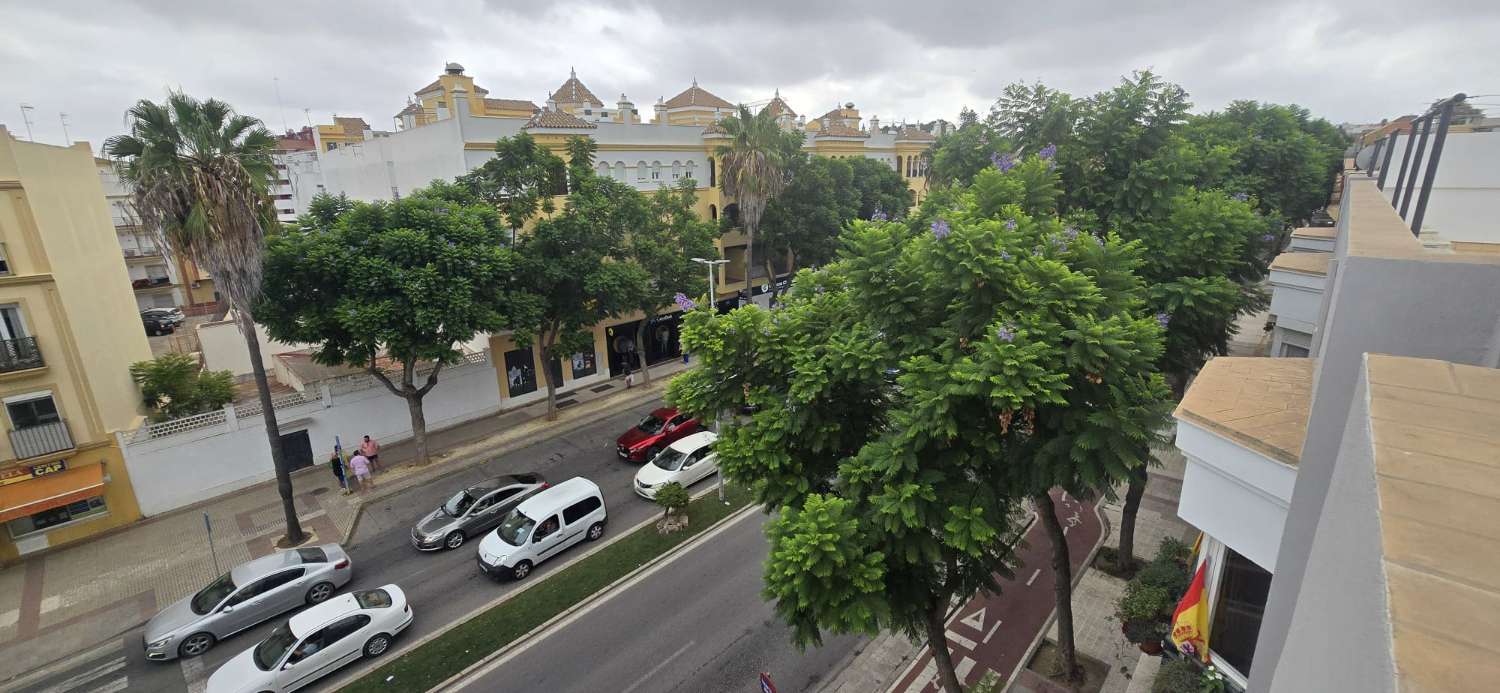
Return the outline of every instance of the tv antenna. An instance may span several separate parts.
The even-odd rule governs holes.
[[[59,120],[60,120],[65,138],[65,142],[67,146],[71,146],[71,141],[68,129],[68,119],[67,121],[68,114],[64,112],[59,112]]]
[[[273,84],[278,107],[278,111],[281,121],[283,132],[289,131],[285,117],[284,109],[281,96],[279,89],[279,77],[273,76]]]
[[[21,102],[19,106],[23,116],[23,121],[27,130],[28,140],[34,142],[34,138],[32,130],[32,122],[30,112],[34,110],[34,106],[25,102]]]

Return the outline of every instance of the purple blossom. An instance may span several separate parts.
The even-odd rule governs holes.
[[[1055,157],[1057,150],[1056,145],[1049,143],[1038,152],[1038,156],[1043,160],[1051,160]]]
[[[1158,324],[1165,329],[1169,324],[1171,320],[1171,316],[1167,313],[1163,312],[1159,312],[1154,317]]]
[[[1064,234],[1069,241],[1076,240],[1079,234],[1079,232],[1077,228],[1070,225],[1064,227]]]
[[[876,221],[886,221],[890,218],[884,211],[877,208],[872,215],[871,220]]]
[[[937,239],[942,240],[949,236],[951,230],[949,224],[941,218],[933,221],[930,228],[933,234]]]
[[[1009,261],[1013,258],[1008,252],[1002,251],[1000,254],[1000,258],[1005,261]]]
[[[1002,172],[1007,172],[1013,168],[1016,163],[1013,158],[1008,152],[1004,154],[992,154],[991,159],[993,165]]]
[[[1232,199],[1243,202],[1248,200],[1248,195],[1243,192],[1238,192],[1231,195]]]
[[[996,334],[997,338],[1008,343],[1013,341],[1016,335],[1015,332],[1015,326],[1010,323],[1005,323],[998,328]]]
[[[1008,230],[1014,231],[1017,227],[1017,221],[1013,218],[1006,220],[1004,227]]]
[[[1278,237],[1274,234],[1268,234],[1263,235],[1261,239],[1266,242],[1274,242]]]
[[[1093,240],[1097,246],[1102,247],[1104,246],[1104,241],[1101,237],[1093,236]]]
[[[696,306],[695,302],[690,299],[684,294],[679,292],[675,295],[673,299],[676,304],[681,310],[686,311],[693,310]]]

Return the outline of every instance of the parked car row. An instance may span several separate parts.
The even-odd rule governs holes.
[[[153,308],[141,311],[141,318],[145,329],[148,335],[157,335],[173,333],[177,327],[181,325],[185,319],[184,315],[179,308]]]

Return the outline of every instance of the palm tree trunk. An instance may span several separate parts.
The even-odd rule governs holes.
[[[944,620],[946,605],[943,599],[935,599],[927,610],[925,626],[928,643],[938,672],[938,678],[942,688],[947,693],[964,693],[957,676],[951,653],[947,646]]]
[[[754,242],[755,228],[746,222],[745,227],[747,242],[745,253],[745,290],[747,300],[750,296],[753,279],[752,280],[754,261]]]
[[[1145,491],[1148,480],[1148,468],[1145,463],[1136,469],[1131,471],[1121,519],[1120,534],[1117,552],[1117,569],[1125,575],[1133,574],[1135,565],[1134,551],[1134,533],[1139,506]]]
[[[1062,526],[1056,515],[1050,493],[1044,492],[1033,495],[1033,503],[1052,544],[1052,565],[1055,574],[1056,620],[1058,628],[1058,651],[1065,668],[1066,678],[1070,681],[1076,681],[1080,672],[1076,652],[1071,601],[1072,580],[1069,549]]]
[[[774,305],[779,297],[777,277],[775,270],[774,254],[768,252],[765,262],[768,279],[768,287],[770,294],[770,303]]]
[[[286,538],[289,545],[301,544],[305,537],[295,510],[292,485],[282,447],[278,424],[270,392],[269,384],[262,358],[255,322],[248,312],[240,310],[238,314],[241,329],[246,341],[261,408],[278,490],[282,503],[286,527]]]
[[[651,381],[649,369],[649,361],[646,357],[645,343],[646,327],[649,322],[654,316],[648,313],[644,315],[637,328],[636,340],[637,350],[641,355],[641,370],[643,381],[643,385],[649,385]]]

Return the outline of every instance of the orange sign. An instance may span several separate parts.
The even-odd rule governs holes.
[[[0,485],[6,485],[20,482],[64,471],[67,467],[66,460],[58,460],[51,462],[29,466],[17,466],[0,470]]]

